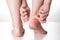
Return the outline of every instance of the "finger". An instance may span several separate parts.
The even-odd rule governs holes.
[[[26,12],[21,15],[24,17],[27,15],[27,12]]]
[[[22,9],[22,13],[27,12],[27,10],[26,9]]]
[[[38,15],[37,19],[38,17],[38,20],[45,20],[43,19],[47,18],[48,15],[46,15],[42,14],[44,15]]]
[[[28,15],[30,14],[30,10],[27,11]]]
[[[28,19],[24,19],[24,22],[28,21]]]
[[[46,23],[46,19],[42,20],[40,22],[42,23]]]
[[[48,15],[42,15],[44,16],[40,15],[40,18],[47,18]]]
[[[28,7],[25,9],[30,11],[30,8]]]
[[[48,15],[50,13],[48,12],[44,13],[40,12],[39,15]]]
[[[41,18],[40,16],[40,20],[43,20],[47,18],[45,17]]]
[[[41,14],[44,14],[48,12],[50,12],[42,9],[38,12]]]
[[[26,11],[22,9],[21,11],[20,9],[20,12],[21,14],[26,12]]]
[[[25,15],[24,19],[29,18],[27,17],[29,16]]]
[[[40,17],[43,17],[48,16],[49,13],[48,12],[44,14],[40,14],[39,12]]]
[[[42,10],[40,10],[40,14],[44,14],[45,12]]]

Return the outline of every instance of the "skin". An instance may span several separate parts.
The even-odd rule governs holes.
[[[14,36],[19,37],[23,36],[23,32],[24,32],[23,26],[20,14],[20,9],[22,2],[22,0],[7,0],[7,3],[11,14],[13,26],[13,31],[12,32]]]
[[[48,17],[50,9],[51,1],[53,0],[44,0],[44,2],[42,6],[40,7],[39,12],[39,16],[41,17],[38,17],[38,20],[42,23],[46,23],[46,18]]]
[[[27,22],[29,20],[30,14],[30,10],[27,4],[26,0],[7,0],[7,3],[11,14],[13,26],[13,29],[12,34],[17,37],[22,37],[24,35],[24,31],[25,31],[23,27],[23,24],[21,18],[22,18],[24,22]]]
[[[47,34],[47,31],[46,31],[42,28],[41,23],[45,23],[46,21],[46,19],[49,13],[50,8],[51,0],[32,0],[32,13],[31,18],[30,17],[30,10],[27,4],[26,0],[7,0],[7,2],[9,9],[11,13],[12,20],[13,26],[13,31],[12,32],[14,36],[21,37],[23,36],[24,32],[23,24],[21,18],[22,18],[24,22],[27,22],[29,19],[30,18],[31,19],[30,24],[29,27],[34,30],[35,33],[43,34]]]
[[[26,0],[22,0],[22,4],[20,9],[21,17],[25,23],[26,22],[29,20],[30,16],[30,8],[29,8],[27,3]]]
[[[49,13],[50,8],[51,0],[32,0],[32,12],[30,24],[29,27],[30,25],[30,29],[33,29],[35,33],[42,34],[47,34],[47,31],[46,31],[42,28],[41,23],[45,23],[46,21],[46,19]]]

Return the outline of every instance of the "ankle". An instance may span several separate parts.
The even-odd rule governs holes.
[[[37,20],[37,15],[36,14],[32,14],[31,16],[31,20]]]

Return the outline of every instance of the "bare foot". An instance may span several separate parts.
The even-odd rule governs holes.
[[[26,0],[23,0],[22,3],[21,7],[20,8],[21,17],[25,23],[26,22],[29,20],[30,14],[30,9],[27,4]]]
[[[33,31],[37,34],[47,34],[47,30],[46,32],[42,27],[41,24],[36,17],[37,16],[33,16],[33,17],[30,22],[30,26],[29,24],[30,29],[35,30]]]
[[[42,34],[47,34],[47,33],[42,27],[39,20],[38,19],[40,16],[38,10],[39,12],[39,8],[43,5],[44,0],[32,0],[32,14],[30,19],[31,19],[29,27],[31,28],[29,29],[33,29],[35,33]]]
[[[13,36],[18,37],[22,37],[24,34],[25,30],[22,28],[19,29],[17,28],[13,30],[12,31]]]
[[[17,22],[18,20],[13,23],[13,28],[12,32],[13,36],[18,37],[22,37],[24,35],[25,29],[24,31],[22,20],[20,18],[19,22]]]

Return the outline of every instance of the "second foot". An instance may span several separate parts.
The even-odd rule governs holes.
[[[16,30],[12,30],[12,32],[13,36],[18,37],[22,37],[24,34],[25,30],[23,28],[19,30],[18,29]]]
[[[35,30],[33,31],[37,34],[47,34],[47,30],[46,32],[42,27],[40,22],[35,18],[30,21],[30,26],[29,24],[30,29]]]

